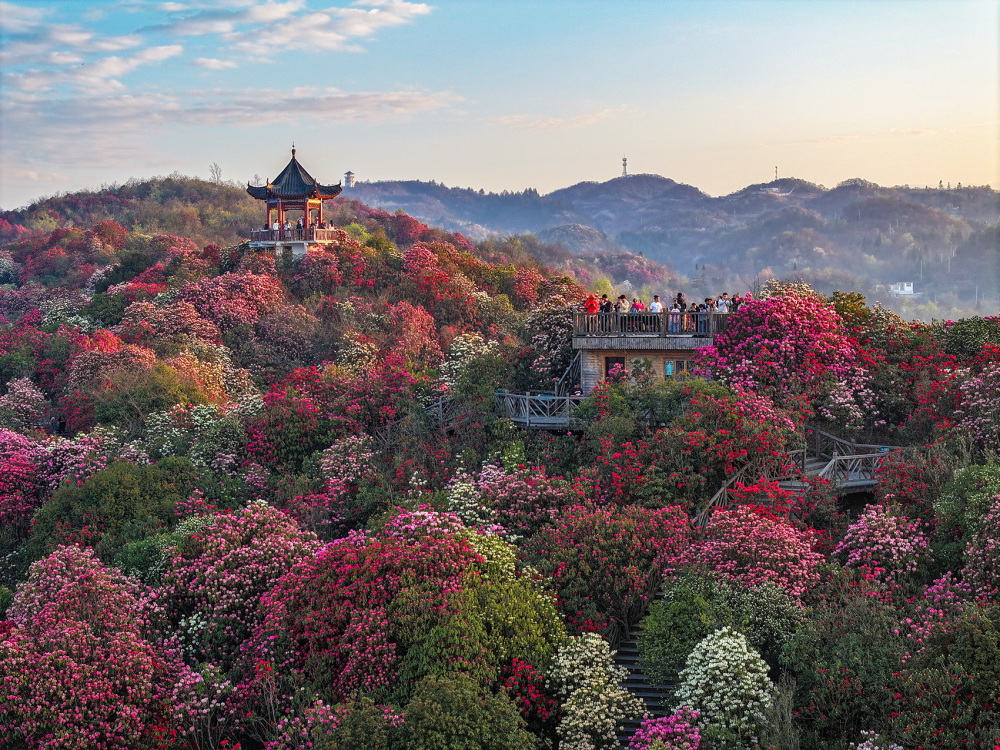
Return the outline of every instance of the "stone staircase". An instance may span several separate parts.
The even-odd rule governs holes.
[[[662,717],[672,713],[660,703],[670,690],[668,686],[652,684],[642,669],[641,659],[637,645],[640,629],[637,625],[618,646],[615,661],[616,665],[627,669],[627,675],[623,684],[628,691],[644,702],[645,710],[649,717]],[[626,722],[617,734],[621,750],[626,750],[632,734],[638,729],[642,722],[641,718]],[[657,592],[655,599],[662,599],[662,592]]]

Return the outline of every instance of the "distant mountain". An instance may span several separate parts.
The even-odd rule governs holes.
[[[938,300],[947,307],[968,298],[1000,299],[1000,248],[990,247],[1000,220],[1000,194],[988,187],[942,188],[884,187],[862,179],[850,179],[831,189],[801,179],[789,178],[751,185],[729,195],[713,197],[696,188],[661,176],[644,174],[596,182],[583,182],[542,195],[533,190],[497,194],[420,182],[361,183],[344,193],[387,210],[400,208],[425,221],[475,237],[530,231],[546,242],[555,242],[582,256],[596,256],[615,246],[676,269],[685,283],[702,284],[707,292],[722,287],[752,286],[754,280],[772,275],[801,277],[825,292],[848,287],[871,294],[896,281],[913,281],[922,302]],[[928,315],[937,314],[931,304]]]

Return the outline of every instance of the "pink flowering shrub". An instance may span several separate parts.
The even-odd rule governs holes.
[[[516,536],[530,536],[542,528],[554,522],[564,507],[579,502],[571,484],[563,478],[549,476],[544,467],[530,467],[518,466],[511,474],[495,464],[487,464],[480,472],[476,481],[483,506],[495,511],[496,522],[505,529],[508,534]]]
[[[701,740],[700,730],[697,723],[699,712],[684,706],[668,717],[646,719],[629,740],[629,750],[698,750]]]
[[[826,417],[860,424],[876,406],[865,364],[865,357],[856,340],[849,336],[833,307],[817,296],[789,294],[766,299],[745,301],[738,311],[728,317],[726,330],[715,337],[713,346],[699,350],[698,365],[701,372],[748,392],[768,391],[782,404],[797,393],[806,393]]]
[[[898,509],[884,505],[869,505],[858,519],[850,525],[844,537],[834,550],[834,554],[843,556],[846,566],[860,570],[869,578],[886,582],[901,583],[914,577],[920,565],[928,561],[931,554],[928,537],[921,531],[921,523],[905,516]]]
[[[320,543],[312,533],[300,530],[293,520],[264,503],[256,502],[230,515],[218,515],[210,526],[186,539],[177,547],[167,552],[167,562],[157,600],[164,609],[173,633],[187,656],[194,661],[210,661],[217,664],[230,665],[244,642],[249,639],[259,621],[259,600],[289,568],[318,549]]]
[[[995,603],[1000,603],[1000,495],[998,495],[986,515],[982,520],[982,526],[967,546],[965,554],[965,566],[962,572],[963,581],[967,582],[976,596],[986,598]]]
[[[977,447],[982,450],[1000,451],[1000,362],[995,361],[986,364],[980,373],[973,375],[959,385],[961,400],[960,406],[956,410],[960,427],[966,430]]]
[[[584,504],[566,507],[549,527],[544,527],[527,541],[523,549],[523,557],[546,578],[550,578],[558,593],[560,607],[573,634],[591,631],[608,631],[613,638],[627,631],[641,616],[659,581],[658,571],[671,559],[683,554],[688,542],[688,516],[676,506],[654,510],[633,506],[605,510]]]
[[[265,743],[265,750],[308,750],[315,747],[326,748],[324,740],[342,733],[344,726],[360,713],[365,714],[360,729],[366,734],[387,735],[405,723],[405,716],[392,707],[375,705],[368,701],[361,701],[358,705],[342,704],[332,707],[318,699],[295,716],[282,718],[275,727],[275,738]],[[374,740],[370,736],[364,740]]]
[[[275,308],[282,301],[283,289],[279,280],[271,275],[247,272],[243,273],[227,273],[214,278],[189,282],[179,289],[179,298],[192,304],[201,316],[215,323],[220,329],[224,330],[241,325],[255,326],[260,318]]]
[[[89,549],[62,547],[33,565],[25,582],[19,586],[8,614],[14,625],[0,638],[0,681],[5,699],[0,702],[0,735],[22,738],[28,746],[85,750],[96,747],[124,750],[150,746],[153,728],[165,724],[170,674],[163,655],[142,638],[149,625],[146,604],[136,582],[101,564]]]
[[[27,527],[35,510],[48,494],[45,485],[39,481],[38,469],[47,457],[44,448],[31,439],[10,430],[0,428],[0,494],[0,527],[6,528],[16,533],[22,533]]]
[[[973,593],[968,582],[957,580],[951,571],[924,588],[919,597],[908,600],[910,615],[902,620],[899,631],[908,639],[913,654],[922,652],[931,638],[947,635],[954,623],[960,619],[964,611],[972,605]]]
[[[766,510],[747,505],[718,510],[713,513],[702,539],[697,540],[681,555],[668,562],[668,568],[688,567],[721,574],[724,578],[744,586],[758,586],[770,581],[778,586],[795,599],[800,600],[811,585],[819,580],[818,566],[824,557],[814,549],[815,535],[810,529],[800,530],[791,525],[787,520]]]

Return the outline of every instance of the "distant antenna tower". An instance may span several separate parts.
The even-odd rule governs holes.
[[[779,167],[775,166],[775,179],[777,182],[778,178],[778,168]]]
[[[622,177],[626,177],[628,176],[627,169],[627,159],[628,158],[623,155],[622,162],[623,171],[622,172]]]

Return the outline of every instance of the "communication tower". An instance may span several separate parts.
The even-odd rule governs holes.
[[[622,173],[622,177],[626,177],[628,176],[627,169],[627,157],[623,155],[622,162],[622,166],[623,168]]]

